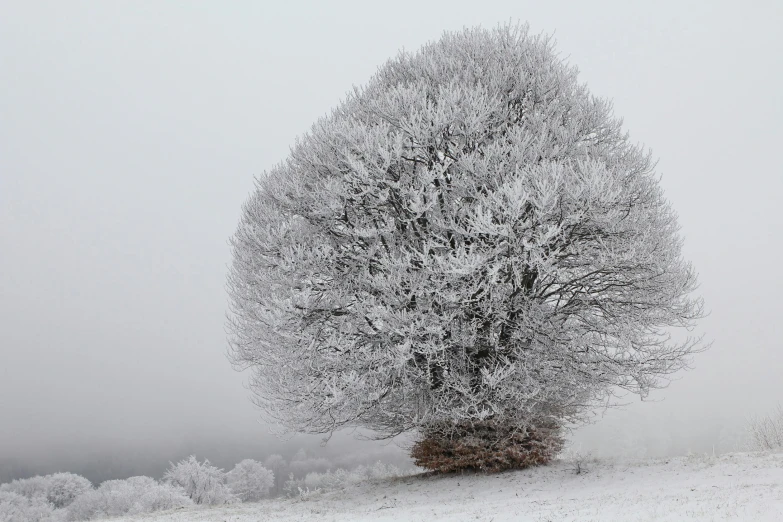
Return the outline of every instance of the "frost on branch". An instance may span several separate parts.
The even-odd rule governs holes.
[[[515,26],[447,34],[413,54],[403,53],[386,63],[364,88],[354,90],[343,103],[296,143],[287,159],[258,180],[233,239],[233,264],[229,275],[231,356],[236,368],[251,370],[250,386],[258,405],[291,432],[328,433],[349,425],[370,428],[383,437],[412,430],[455,441],[491,424],[516,439],[538,426],[555,431],[619,388],[644,395],[687,364],[688,356],[701,346],[697,338],[673,343],[668,334],[674,326],[690,329],[702,314],[701,300],[689,296],[696,286],[696,273],[682,255],[676,215],[662,194],[650,154],[630,141],[607,101],[593,97],[577,79],[577,70],[560,60],[550,40]]]
[[[226,474],[223,470],[211,465],[207,459],[200,463],[193,454],[191,456],[175,464],[172,463],[164,476],[164,480],[169,484],[183,489],[188,497],[196,504],[219,505],[237,502],[238,498],[233,494],[226,482]]]

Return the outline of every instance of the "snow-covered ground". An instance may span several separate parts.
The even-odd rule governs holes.
[[[305,499],[273,499],[255,504],[244,504],[215,508],[198,508],[113,520],[156,522],[214,521],[229,522],[282,521],[495,521],[601,521],[710,521],[714,520],[783,521],[783,454],[766,454],[733,453],[720,456],[694,456],[634,462],[588,461],[582,464],[586,471],[576,475],[574,461],[564,459],[545,467],[495,475],[427,476],[410,476],[374,484],[355,486],[342,491],[315,494]]]

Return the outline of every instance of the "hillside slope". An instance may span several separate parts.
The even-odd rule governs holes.
[[[114,520],[154,522],[214,521],[229,522],[273,521],[476,521],[601,521],[706,521],[717,520],[783,521],[783,454],[766,455],[735,453],[717,457],[695,456],[627,463],[598,461],[583,464],[587,471],[576,475],[573,462],[562,460],[545,467],[495,475],[469,475],[442,477],[413,476],[382,483],[357,486],[342,491],[311,495],[308,499],[274,499],[254,504],[186,510]]]

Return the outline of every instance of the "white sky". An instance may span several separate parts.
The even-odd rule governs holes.
[[[631,409],[638,415],[673,419],[697,431],[707,418],[738,419],[783,400],[781,322],[783,216],[777,207],[783,184],[781,168],[783,67],[783,3],[777,1],[547,2],[535,1],[257,2],[51,1],[0,0],[0,458],[55,453],[79,448],[133,448],[198,441],[268,440],[241,382],[224,357],[225,270],[229,259],[228,241],[254,177],[284,158],[294,139],[401,48],[413,50],[449,29],[527,20],[534,32],[555,32],[560,51],[577,65],[593,93],[612,98],[631,135],[654,150],[666,193],[680,214],[687,254],[701,274],[701,291],[712,314],[702,324],[715,346],[695,359],[695,369],[659,395],[665,402]]]

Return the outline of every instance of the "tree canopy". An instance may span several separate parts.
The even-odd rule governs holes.
[[[650,153],[629,140],[609,101],[592,96],[546,36],[531,35],[525,26],[448,33],[414,53],[400,53],[295,143],[288,158],[258,179],[233,239],[233,262],[229,274],[231,360],[237,368],[251,368],[250,387],[257,405],[288,430],[324,434],[350,425],[370,428],[381,436],[496,420],[523,430],[543,422],[572,420],[619,388],[644,395],[686,364],[700,340],[671,341],[671,327],[691,328],[702,313],[702,300],[691,296],[697,284],[695,271],[682,255],[677,216],[663,195]]]

